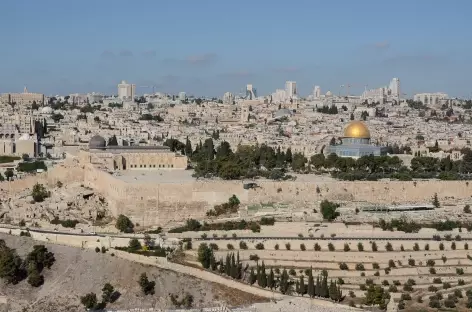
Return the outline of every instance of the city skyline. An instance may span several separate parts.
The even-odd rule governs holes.
[[[138,6],[127,6],[124,1],[65,3],[51,0],[39,3],[24,0],[4,2],[4,9],[9,12],[0,21],[0,28],[9,30],[0,34],[0,39],[11,44],[0,52],[0,57],[9,61],[0,63],[0,92],[20,92],[25,85],[33,92],[52,94],[91,92],[116,93],[116,84],[123,80],[136,84],[136,94],[150,93],[151,89],[140,86],[156,86],[154,90],[176,94],[181,91],[198,96],[208,95],[222,97],[227,90],[236,94],[248,84],[253,84],[262,96],[284,87],[285,81],[297,81],[297,92],[302,96],[311,95],[314,85],[320,85],[323,92],[338,94],[341,85],[351,85],[351,94],[360,94],[368,84],[368,88],[380,88],[394,76],[402,80],[402,92],[409,94],[427,92],[444,92],[453,96],[470,98],[470,53],[472,44],[466,40],[467,24],[466,14],[472,7],[468,1],[456,0],[452,6],[442,1],[396,1],[394,9],[391,3],[334,1],[327,3],[303,0],[291,2],[287,11],[287,2],[273,1],[271,5],[241,1],[234,3],[208,1],[206,5],[178,0],[165,4],[142,0]],[[431,18],[439,15],[450,16],[439,23],[432,23]]]

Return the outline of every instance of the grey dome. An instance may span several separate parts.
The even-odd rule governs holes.
[[[89,148],[91,149],[95,149],[102,148],[106,147],[106,141],[103,137],[99,135],[94,135],[89,141]]]

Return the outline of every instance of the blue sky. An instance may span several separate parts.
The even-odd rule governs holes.
[[[94,91],[114,94],[119,80],[127,80],[139,86],[157,85],[156,90],[173,93],[185,90],[188,94],[219,96],[226,91],[238,93],[248,82],[254,84],[260,93],[268,93],[283,87],[286,80],[296,80],[301,94],[308,95],[315,84],[320,85],[323,92],[339,93],[340,85],[352,84],[352,91],[362,91],[365,85],[376,88],[385,85],[394,77],[400,77],[403,93],[444,91],[453,96],[472,96],[472,26],[469,20],[472,7],[472,0],[398,0],[394,1],[362,0],[170,0],[84,0],[76,1],[54,0],[2,0],[2,17],[0,21],[0,92],[21,91],[26,84],[30,91],[50,94]],[[138,88],[138,93],[150,92],[150,89]]]

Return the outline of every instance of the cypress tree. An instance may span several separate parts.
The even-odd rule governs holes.
[[[224,262],[223,258],[220,258],[219,265],[219,272],[220,274],[224,274],[225,273],[225,269]]]
[[[210,267],[212,271],[215,271],[217,268],[217,263],[213,253],[212,253],[210,257]]]
[[[284,269],[281,276],[280,281],[280,292],[283,294],[285,294],[287,291],[289,287],[289,277],[287,272],[286,269]]]
[[[319,297],[320,295],[321,297],[321,287],[320,278],[318,275],[317,277],[315,289],[315,296]]]
[[[237,273],[238,267],[235,261],[235,258],[234,253],[232,253],[231,258],[231,276],[232,278],[236,278],[238,274]]]
[[[327,272],[325,271],[323,271],[322,276],[323,277],[321,285],[321,296],[324,298],[328,298],[329,296],[329,291],[327,277]]]
[[[265,270],[262,270],[261,268],[261,286],[262,288],[266,288],[267,286],[267,276]]]
[[[287,150],[287,151],[285,155],[285,160],[286,162],[291,164],[292,160],[292,152],[290,146]]]
[[[262,282],[261,273],[261,269],[259,265],[257,263],[257,281],[259,286],[261,286],[261,280]]]
[[[340,285],[338,285],[337,290],[337,299],[339,303],[343,298],[342,293],[342,291]]]
[[[250,272],[249,283],[252,285],[256,282],[257,278],[256,274],[254,272],[254,268],[252,267]]]
[[[275,279],[273,270],[271,267],[270,272],[268,276],[267,286],[271,289],[273,289],[275,285]]]
[[[191,157],[192,155],[192,146],[190,141],[188,137],[188,135],[186,139],[185,150],[185,154],[187,157]]]
[[[314,283],[313,274],[312,275],[312,270],[310,267],[309,276],[308,274],[308,279],[307,292],[310,297],[313,298],[316,294]]]
[[[225,274],[228,276],[230,276],[231,272],[230,259],[230,255],[228,254],[226,255],[225,266]]]
[[[302,297],[306,292],[307,292],[304,281],[304,276],[302,275],[301,274],[300,279],[299,283],[300,285],[299,288],[300,286],[299,292]]]
[[[298,294],[300,294],[300,283],[298,279],[296,282],[296,287],[295,287],[297,295]]]

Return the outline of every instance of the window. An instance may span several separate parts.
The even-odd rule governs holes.
[[[140,165],[140,168],[142,168],[142,165]]]

